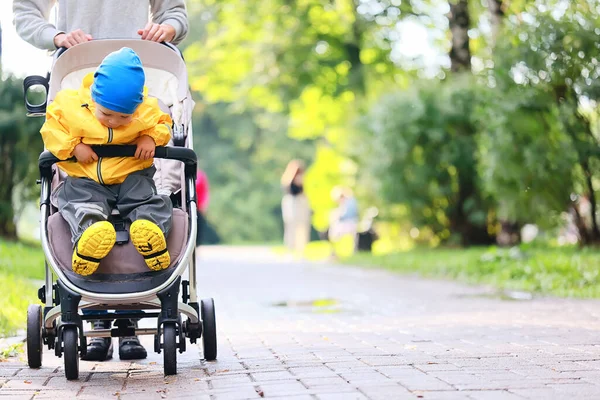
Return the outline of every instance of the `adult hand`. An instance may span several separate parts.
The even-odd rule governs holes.
[[[148,160],[153,158],[155,153],[155,146],[156,148],[155,142],[153,138],[147,135],[142,135],[137,141],[137,148],[135,154],[135,158],[143,160]]]
[[[91,146],[83,143],[79,143],[74,149],[73,154],[76,158],[78,162],[86,164],[98,160],[97,154],[92,150]]]
[[[144,29],[139,29],[137,33],[140,35],[142,40],[147,40],[157,42],[171,42],[175,37],[176,33],[175,28],[167,24],[160,24],[149,22]]]
[[[83,32],[80,28],[76,30],[68,33],[60,33],[54,37],[54,43],[57,48],[64,47],[69,48],[74,46],[78,44],[84,43],[92,40],[92,36]]]

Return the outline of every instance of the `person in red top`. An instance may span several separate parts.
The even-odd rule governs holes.
[[[197,217],[197,231],[196,246],[200,245],[202,241],[202,235],[204,228],[206,224],[206,212],[208,207],[209,201],[209,184],[208,179],[206,175],[202,170],[197,170],[196,186],[197,206],[198,210]]]

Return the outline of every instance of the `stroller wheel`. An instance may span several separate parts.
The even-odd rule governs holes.
[[[217,356],[217,345],[216,324],[214,302],[215,301],[211,298],[201,300],[202,336],[203,350],[205,360],[210,361],[216,360]]]
[[[78,379],[79,369],[78,339],[77,327],[69,325],[63,328],[63,340],[64,362],[65,375],[67,380],[74,380]]]
[[[163,342],[164,364],[164,375],[177,375],[177,338],[176,325],[173,323],[165,323],[163,326]]]
[[[27,349],[27,357],[29,368],[37,368],[41,367],[42,363],[43,347],[42,332],[43,318],[41,306],[36,304],[32,304],[28,306],[27,315],[27,331],[26,335]]]

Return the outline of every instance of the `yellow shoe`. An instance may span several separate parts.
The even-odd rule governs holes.
[[[116,233],[112,224],[107,221],[101,221],[93,224],[84,231],[76,245],[72,258],[72,268],[75,273],[86,276],[95,272],[98,267],[100,262],[110,251],[113,247],[116,241]]]
[[[170,264],[170,256],[167,249],[167,243],[164,235],[162,231],[157,225],[150,221],[146,220],[135,220],[130,227],[130,235],[134,246],[143,257],[148,267],[152,270],[156,271],[166,269]]]

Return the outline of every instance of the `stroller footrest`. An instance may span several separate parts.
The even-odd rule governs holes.
[[[111,329],[104,329],[90,330],[84,331],[84,336],[89,337],[105,337],[103,338],[114,337],[137,336],[142,335],[154,335],[158,332],[156,328],[138,328],[134,329],[132,328],[127,330]]]

